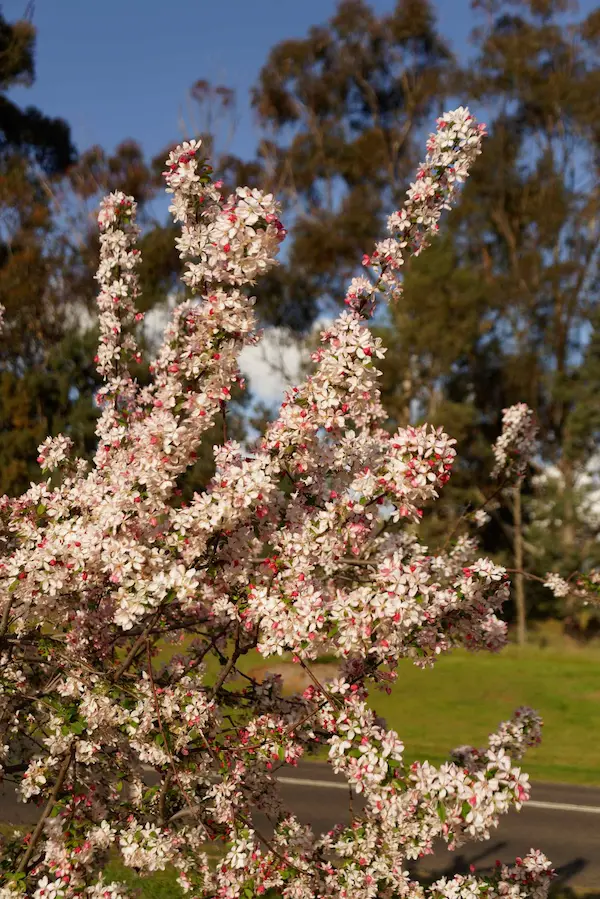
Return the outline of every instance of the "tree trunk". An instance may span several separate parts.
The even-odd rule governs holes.
[[[413,392],[413,383],[411,367],[410,359],[402,384],[402,409],[400,415],[400,427],[408,427],[411,422],[411,404]]]
[[[574,487],[575,477],[572,463],[568,460],[563,460],[561,467],[563,478],[563,543],[565,555],[568,559],[570,565],[575,546],[576,532],[576,521],[574,495]]]
[[[524,645],[526,641],[526,613],[525,580],[523,572],[524,566],[523,529],[521,492],[521,483],[514,488],[513,505],[513,513],[514,529],[513,544],[515,567],[516,571],[514,583],[514,591],[517,620],[517,641],[520,646]]]

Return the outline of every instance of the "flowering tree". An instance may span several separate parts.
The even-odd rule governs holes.
[[[39,461],[50,477],[16,500],[4,498],[1,505],[0,709],[2,765],[22,800],[40,805],[33,832],[3,841],[0,896],[122,898],[126,889],[101,878],[108,852],[117,852],[124,863],[145,874],[172,864],[183,888],[196,897],[366,897],[545,896],[552,872],[546,858],[534,851],[487,878],[455,876],[424,890],[405,870],[407,861],[431,852],[434,839],[441,837],[451,846],[486,838],[501,814],[529,798],[528,778],[516,764],[526,747],[539,741],[540,719],[523,708],[479,750],[462,746],[446,765],[405,764],[400,736],[382,726],[367,703],[369,687],[389,689],[400,657],[425,665],[455,646],[497,651],[505,641],[505,627],[496,614],[509,592],[506,572],[478,555],[474,541],[460,537],[443,555],[431,555],[399,523],[415,523],[449,477],[455,452],[449,436],[426,426],[385,432],[374,363],[385,351],[366,325],[379,294],[398,295],[403,258],[422,251],[478,152],[484,130],[463,107],[442,117],[403,209],[389,217],[389,234],[364,261],[372,276],[353,279],[345,298],[348,308],[322,335],[314,374],[287,394],[279,415],[251,453],[231,441],[215,450],[216,475],[187,506],[177,500],[177,479],[191,463],[204,432],[225,414],[241,348],[257,339],[250,284],[273,265],[284,233],[273,197],[245,188],[225,199],[196,141],[185,143],[169,156],[165,178],[182,232],[177,242],[192,297],[176,309],[145,389],[133,381],[127,365],[140,357],[135,340],[138,251],[134,201],[118,192],[105,199],[98,219],[101,231],[99,370],[104,378],[96,455],[91,466],[71,457],[68,437],[49,439],[41,446]],[[275,774],[319,745],[328,747],[330,765],[364,798],[365,810],[325,835],[314,834],[282,806]],[[259,684],[239,670],[239,658],[255,648],[265,657],[290,652],[314,684],[301,695],[284,697],[276,677]],[[324,652],[340,658],[339,678],[324,686],[311,672],[311,662]],[[521,436],[511,432],[501,446],[500,464],[512,464]],[[185,652],[160,665],[158,652],[185,636]],[[222,860],[211,868],[205,845],[223,841]],[[262,834],[253,817],[255,809],[267,815],[272,827]]]

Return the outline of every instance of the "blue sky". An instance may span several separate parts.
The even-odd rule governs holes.
[[[240,119],[231,149],[241,155],[250,155],[256,139],[246,95],[271,47],[281,39],[304,35],[311,25],[323,22],[335,11],[335,0],[221,0],[177,0],[37,0],[33,19],[38,31],[37,58],[37,81],[32,89],[15,89],[11,94],[18,103],[37,105],[48,114],[64,117],[71,125],[74,140],[80,150],[97,143],[109,149],[129,135],[140,141],[149,155],[160,151],[168,142],[182,138],[181,117],[193,126],[186,108],[189,88],[200,77],[236,88]],[[457,53],[465,49],[469,27],[469,0],[436,0],[441,29]],[[8,20],[23,14],[26,0],[6,0],[1,5]],[[394,6],[393,0],[371,0],[376,11],[385,12]]]
[[[36,84],[30,89],[16,89],[11,93],[16,102],[36,105],[47,114],[66,118],[79,151],[97,143],[109,150],[128,136],[139,141],[149,157],[161,151],[167,144],[197,132],[188,100],[190,86],[201,77],[236,89],[240,121],[228,149],[244,158],[252,155],[257,136],[248,102],[248,93],[271,47],[284,38],[304,36],[311,25],[325,22],[337,8],[334,0],[177,0],[36,0],[33,20],[38,30]],[[469,0],[435,0],[440,30],[458,56],[467,52],[471,20]],[[23,15],[27,0],[4,0],[0,5],[9,21]],[[247,366],[267,385],[270,371],[257,356]],[[392,9],[396,0],[370,0],[372,7],[381,14]],[[580,0],[583,13],[596,6],[595,0]],[[161,216],[165,211],[159,201],[152,209]]]
[[[46,114],[65,118],[71,127],[73,139],[80,151],[96,143],[110,150],[127,136],[138,140],[149,157],[161,151],[167,144],[196,133],[202,124],[189,105],[189,88],[201,77],[236,89],[239,121],[228,149],[244,158],[252,155],[257,136],[247,96],[271,47],[283,39],[304,36],[311,26],[326,21],[336,10],[337,0],[220,0],[177,0],[36,0],[33,20],[37,29],[36,82],[31,89],[17,88],[10,93],[17,103],[37,105]],[[457,54],[466,49],[469,30],[469,0],[437,0],[440,28]],[[241,364],[265,402],[279,401],[283,386],[261,354],[261,348],[251,348]],[[5,0],[0,6],[9,21],[23,15],[27,0]],[[373,8],[382,13],[392,10],[396,0],[370,0]],[[286,350],[286,362],[294,372],[299,358],[297,348]],[[152,204],[152,213],[160,218],[167,210],[157,198]],[[182,119],[189,133],[182,132]]]

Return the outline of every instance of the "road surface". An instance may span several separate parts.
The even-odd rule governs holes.
[[[568,886],[587,889],[600,888],[600,789],[557,784],[534,783],[532,790],[532,798],[520,812],[512,812],[502,818],[499,828],[493,832],[490,841],[468,844],[451,854],[444,848],[419,862],[419,870],[440,875],[466,871],[471,863],[480,871],[493,867],[496,860],[512,862],[531,848],[539,848],[549,857],[557,870],[560,882]],[[282,770],[280,778],[284,800],[303,823],[310,823],[317,831],[324,831],[349,818],[349,791],[345,781],[332,775],[329,765],[314,762],[302,764],[296,769],[286,768]],[[16,824],[31,823],[37,819],[36,808],[18,803],[9,784],[0,789],[0,821]]]
[[[533,783],[532,798],[518,813],[514,811],[503,817],[488,841],[468,844],[451,853],[444,846],[432,856],[419,861],[419,870],[440,875],[466,871],[471,863],[479,870],[493,867],[497,859],[510,863],[533,847],[539,849],[547,855],[557,870],[559,882],[569,886],[588,889],[600,888],[600,789],[567,785]],[[320,832],[349,817],[349,792],[344,781],[333,776],[326,764],[312,763],[303,765],[291,773],[289,768],[281,777],[283,797],[303,823],[309,823]]]

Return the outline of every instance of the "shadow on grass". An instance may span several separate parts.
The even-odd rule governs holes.
[[[132,871],[125,868],[118,861],[109,865],[105,873],[106,881],[116,880],[127,884],[128,888],[140,899],[183,899],[184,895],[177,884],[175,872],[168,870],[156,873],[148,877],[141,878]],[[557,876],[550,892],[550,899],[600,899],[600,886],[597,890],[579,889],[569,886],[569,881],[581,873],[587,867],[587,860],[583,858],[576,858],[556,869]],[[418,877],[424,887],[443,877],[452,877],[457,874],[469,874],[470,865],[477,864],[478,856],[467,859],[461,855],[457,855],[450,866],[434,875],[419,873],[418,868],[412,867],[411,874]],[[281,899],[280,893],[269,891],[261,899]],[[492,848],[499,853],[507,844],[499,840]],[[478,874],[490,873],[490,868],[477,869]]]

